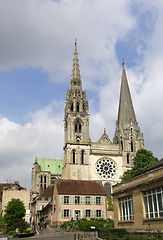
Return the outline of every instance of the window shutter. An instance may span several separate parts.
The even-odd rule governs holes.
[[[69,200],[69,204],[73,203],[72,202],[72,197],[70,195]]]
[[[94,204],[94,200],[93,202],[94,198],[95,197],[91,197],[91,204]]]
[[[101,204],[103,205],[104,204],[104,200],[102,196],[101,198]]]
[[[94,210],[94,216],[96,219],[96,210]]]
[[[86,216],[86,210],[83,210],[83,218],[87,217]]]
[[[96,204],[96,197],[94,197],[94,204]]]
[[[83,200],[83,204],[85,204],[86,200],[85,202],[86,198],[84,195]]]
[[[75,204],[75,196],[73,196],[72,199],[72,204]]]
[[[81,200],[83,200],[81,195],[80,197],[80,204],[83,204],[83,201]]]
[[[104,210],[100,211],[102,212],[102,218],[104,218]]]
[[[72,215],[72,210],[69,210],[69,216],[71,219]]]
[[[61,196],[61,204],[64,204],[64,196]]]
[[[65,217],[64,216],[64,210],[61,210],[61,218]]]
[[[94,217],[93,212],[93,210],[91,210],[91,218],[93,218]]]

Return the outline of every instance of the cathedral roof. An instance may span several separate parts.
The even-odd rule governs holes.
[[[125,69],[124,64],[123,62],[122,76],[121,85],[120,95],[119,106],[118,116],[117,125],[119,129],[122,127],[124,129],[128,128],[129,126],[133,125],[134,129],[138,128],[138,127],[135,114],[133,105],[130,92],[128,83]]]
[[[62,174],[62,170],[64,163],[63,159],[55,159],[41,158],[37,158],[37,162],[41,167],[41,171],[44,171],[49,172],[50,170],[51,174],[57,175],[55,174]]]
[[[57,179],[55,183],[59,194],[74,194],[83,195],[81,194],[90,195],[106,195],[106,192],[104,187],[101,181],[96,181],[78,180],[73,180]]]

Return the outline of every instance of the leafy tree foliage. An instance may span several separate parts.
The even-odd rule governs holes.
[[[113,210],[113,197],[110,195],[107,199],[107,207],[109,210]]]
[[[4,227],[5,222],[3,216],[2,215],[3,211],[1,211],[0,218],[0,229],[1,231]]]
[[[133,168],[125,172],[124,173],[121,178],[122,181],[124,181],[132,178],[136,176],[141,174],[142,172],[146,170],[151,166],[157,162],[159,161],[157,157],[154,157],[152,152],[145,149],[139,149],[136,154],[136,155],[133,159],[133,164],[134,164]]]
[[[9,228],[15,223],[24,219],[22,218],[25,216],[25,212],[26,212],[24,204],[20,199],[16,199],[12,198],[11,201],[9,201],[7,205],[5,210],[3,211],[5,212],[4,219],[6,223],[7,223]]]

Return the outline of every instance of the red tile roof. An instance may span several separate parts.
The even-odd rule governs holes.
[[[106,192],[104,187],[101,181],[95,181],[77,180],[73,180],[57,179],[55,183],[57,188],[58,193],[61,194],[76,194],[80,195],[84,194],[91,195],[106,195]]]
[[[45,200],[48,200],[50,196],[52,200],[53,196],[54,185],[49,185],[44,191],[42,194],[41,193],[37,199],[38,200],[42,200],[40,199],[45,198]]]

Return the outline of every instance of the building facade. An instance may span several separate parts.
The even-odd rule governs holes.
[[[72,219],[77,220],[75,219],[88,218],[86,219],[95,218],[102,218],[106,219],[107,215],[107,211],[106,194],[105,189],[101,181],[95,181],[75,180],[71,180],[57,179],[55,183],[53,195],[53,215],[52,224],[56,226],[61,224],[66,221],[70,221]]]
[[[114,220],[115,228],[137,229],[152,230],[162,230],[163,222],[163,159],[162,159],[147,170],[142,174],[133,178],[113,186],[113,191],[114,213]]]
[[[56,179],[61,178],[62,171],[63,165],[63,160],[61,159],[55,159],[41,158],[37,158],[36,156],[33,166],[31,176],[31,195],[30,197],[32,202],[34,198],[42,193],[49,185],[54,184]]]
[[[24,204],[26,211],[25,217],[25,221],[29,223],[30,221],[30,191],[20,186],[19,182],[16,181],[8,186],[4,187],[3,186],[2,197],[2,206],[3,214],[4,216],[4,212],[6,205],[7,207],[8,202],[11,201],[12,198],[16,199],[20,199]]]
[[[62,173],[62,179],[85,180],[102,180],[108,195],[110,195],[111,189],[113,185],[120,181],[120,177],[125,171],[133,166],[132,160],[139,148],[144,148],[144,139],[137,122],[133,106],[129,88],[124,65],[123,63],[121,86],[119,108],[114,139],[111,141],[105,131],[101,137],[97,142],[92,142],[89,133],[89,105],[86,96],[86,92],[82,90],[82,83],[80,75],[79,64],[77,49],[77,44],[75,41],[75,49],[74,54],[72,74],[70,88],[67,92],[64,119],[64,165]]]

